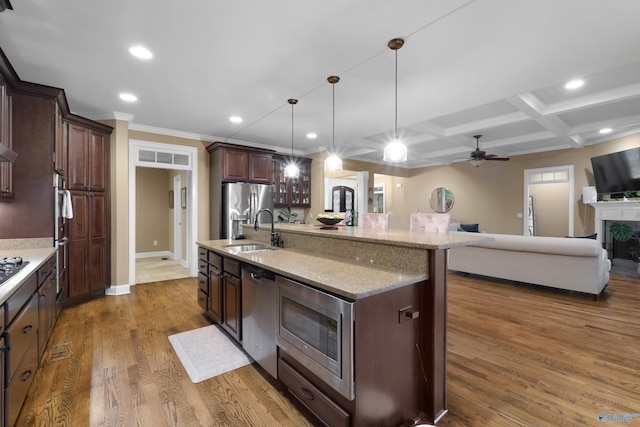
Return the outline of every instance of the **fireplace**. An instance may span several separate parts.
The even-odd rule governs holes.
[[[640,247],[637,237],[625,242],[621,242],[612,238],[609,228],[613,224],[625,224],[633,228],[635,236],[640,232],[640,201],[634,200],[627,200],[623,201],[615,201],[597,202],[591,203],[594,207],[596,212],[595,217],[595,230],[597,234],[597,239],[607,251],[612,262],[611,272],[616,273],[637,275],[640,273],[638,259]]]

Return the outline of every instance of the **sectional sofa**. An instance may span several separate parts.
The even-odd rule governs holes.
[[[609,280],[610,261],[606,252],[596,240],[579,238],[539,237],[481,233],[480,235],[493,238],[493,242],[449,249],[449,269],[457,271],[527,283],[590,294],[597,300]]]

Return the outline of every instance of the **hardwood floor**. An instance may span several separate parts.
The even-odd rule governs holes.
[[[622,276],[614,276],[599,302],[589,297],[507,282],[449,274],[448,389],[448,412],[439,426],[571,426],[600,425],[598,415],[603,412],[615,415],[640,411],[640,280]],[[182,279],[134,286],[130,295],[103,298],[66,309],[61,313],[17,423],[21,426],[311,426],[274,381],[268,381],[253,364],[198,384],[192,384],[167,339],[169,335],[209,324],[196,302],[196,279]]]

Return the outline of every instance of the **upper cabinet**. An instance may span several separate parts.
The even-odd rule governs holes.
[[[275,186],[274,201],[274,207],[300,207],[305,208],[310,207],[311,193],[311,159],[299,157],[294,157],[293,160],[297,165],[299,169],[299,178],[286,178],[284,174],[284,170],[291,157],[287,156],[273,155],[273,182]]]
[[[67,176],[68,184],[68,188],[72,190],[105,191],[106,185],[106,175],[105,164],[107,149],[107,134],[73,123],[69,123],[67,128],[68,148],[68,164],[69,170]]]
[[[210,164],[212,171],[212,175],[218,182],[244,182],[270,184],[272,181],[272,151],[257,149],[222,143],[215,143],[208,147],[210,154]]]

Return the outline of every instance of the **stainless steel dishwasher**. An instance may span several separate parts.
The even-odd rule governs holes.
[[[245,351],[263,368],[273,377],[277,379],[277,356],[276,339],[278,307],[276,286],[274,273],[251,265],[244,265],[242,269],[242,329],[243,333],[242,344]]]

